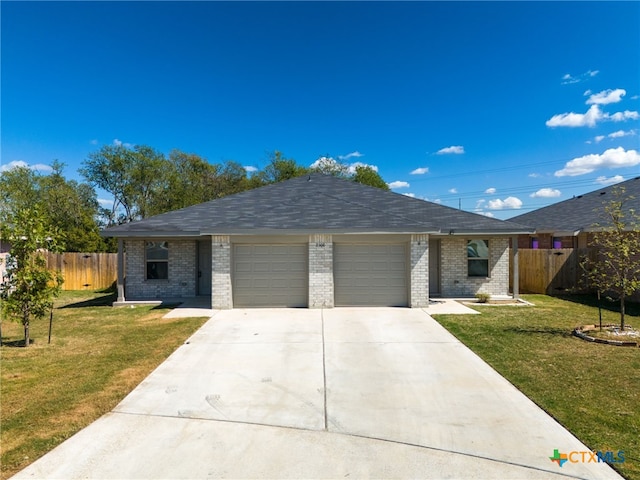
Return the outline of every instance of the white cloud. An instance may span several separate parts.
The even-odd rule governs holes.
[[[244,166],[245,171],[250,173],[258,171],[258,169],[256,167],[252,166]]]
[[[464,154],[464,147],[462,146],[452,146],[444,148],[438,150],[437,154]]]
[[[546,125],[549,127],[580,127],[585,126],[594,127],[597,121],[601,120],[604,116],[597,105],[593,105],[585,114],[580,114],[571,112],[554,115],[551,119],[547,120]]]
[[[591,90],[587,90],[584,95],[590,95],[585,103],[590,105],[595,104],[604,105],[612,103],[617,103],[621,101],[623,96],[626,95],[626,90],[622,89],[609,89],[600,92],[596,94],[591,94]]]
[[[491,194],[491,195],[496,193],[496,188],[492,187],[491,187],[485,190],[486,195],[487,194]]]
[[[454,194],[458,193],[457,189],[456,188],[452,188],[448,190],[449,193]]]
[[[355,162],[353,163],[348,165],[348,173],[351,174],[355,174],[357,166],[358,167],[368,167],[370,168],[376,172],[378,172],[378,167],[375,165],[368,164],[361,162]]]
[[[626,131],[622,130],[619,130],[608,135],[609,138],[619,138],[627,136],[631,136],[636,134],[635,130]]]
[[[590,70],[586,72],[576,76],[575,77],[567,73],[562,78],[561,84],[573,84],[578,83],[592,77],[596,76],[600,72],[597,70]]]
[[[621,147],[609,149],[601,154],[591,154],[576,158],[566,163],[564,168],[555,172],[554,175],[558,177],[565,176],[576,176],[590,173],[601,168],[616,168],[631,167],[640,164],[640,154],[635,150],[625,150]]]
[[[35,164],[31,165],[21,160],[15,160],[0,166],[0,172],[5,172],[11,170],[15,168],[28,168],[35,171],[46,172],[50,172],[53,170],[50,166],[43,164]]]
[[[559,190],[550,188],[543,188],[532,194],[529,196],[532,198],[553,198],[558,197],[562,194]]]
[[[528,176],[528,177],[533,178],[539,178],[543,175],[536,173],[530,173]]]
[[[425,174],[429,172],[429,168],[427,167],[420,167],[410,172],[411,175],[420,175]]]
[[[620,175],[615,175],[615,176],[608,178],[605,176],[600,176],[596,178],[596,183],[598,183],[604,185],[609,185],[617,183],[624,181],[624,177]]]
[[[496,216],[491,212],[487,212],[481,211],[483,212],[478,212],[478,213],[487,217],[493,218]]]
[[[499,199],[494,200],[490,200],[487,205],[489,209],[493,210],[510,209],[518,209],[522,207],[523,203],[519,198],[510,196],[503,200]]]
[[[612,138],[610,139],[621,138],[627,136],[633,136],[637,134],[637,130],[630,130],[626,131],[622,130],[617,131],[609,134],[605,136],[603,135],[599,135],[595,137],[594,136],[594,140],[597,144],[606,138]],[[592,143],[589,141],[585,142],[588,143]]]
[[[354,151],[345,155],[342,155],[338,156],[338,159],[342,161],[343,160],[347,160],[353,157],[359,158],[360,157],[364,156],[363,154],[358,151]]]
[[[0,171],[4,172],[16,168],[24,167],[28,168],[28,164],[26,162],[19,160],[15,160],[1,166],[0,167]]]
[[[112,207],[114,202],[112,199],[108,199],[98,198],[97,200],[100,205],[106,208],[110,208]]]
[[[393,181],[395,182],[388,183],[389,188],[393,189],[404,188],[409,188],[410,186],[411,185],[407,182],[403,181]]]
[[[126,148],[132,148],[134,144],[123,142],[117,138],[113,140],[113,145],[118,146],[123,146]]]
[[[636,120],[640,118],[640,114],[636,111],[632,111],[626,110],[623,112],[617,112],[612,115],[605,114],[605,118],[609,119],[612,121],[617,122],[629,120]]]
[[[360,166],[369,167],[373,170],[377,172],[378,170],[378,166],[366,164],[362,162],[356,162],[349,164],[342,164],[335,159],[331,157],[323,157],[325,156],[319,158],[310,165],[310,168],[317,168],[326,171],[330,171],[340,165],[345,165],[347,169],[347,173],[353,175],[356,171],[356,167]]]
[[[597,104],[593,104],[585,114],[571,112],[567,112],[555,115],[544,123],[549,127],[585,127],[583,126],[594,127],[599,121],[612,121],[617,122],[629,120],[637,120],[640,116],[637,111],[631,111],[627,110],[623,112],[618,112],[611,114],[602,112]]]
[[[416,194],[412,193],[403,193],[401,194],[411,198],[416,198]]]
[[[326,157],[322,156],[324,157],[320,157],[310,165],[310,168],[320,168],[325,166],[329,166],[331,167],[335,166],[338,162],[334,159],[330,157]]]

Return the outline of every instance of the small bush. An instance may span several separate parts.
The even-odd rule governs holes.
[[[478,293],[476,294],[475,295],[476,300],[477,298],[478,303],[487,303],[489,300],[491,296],[487,293]]]

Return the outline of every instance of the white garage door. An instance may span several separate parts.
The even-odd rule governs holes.
[[[307,245],[234,245],[233,295],[235,307],[306,307],[308,303],[308,262]]]
[[[406,245],[402,244],[378,245],[362,244],[358,245],[334,244],[334,267],[335,301],[336,306],[408,306]]]

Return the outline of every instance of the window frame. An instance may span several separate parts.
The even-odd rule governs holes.
[[[144,257],[145,272],[144,270],[145,281],[165,281],[169,279],[169,242],[164,240],[145,240]],[[157,243],[158,247],[166,249],[166,258],[149,258],[149,249],[150,245],[156,246]],[[161,276],[150,276],[152,265],[161,265],[164,267],[156,270]]]
[[[482,239],[475,238],[471,239],[468,239],[466,247],[467,255],[467,278],[490,278],[491,274],[490,267],[490,246],[489,239]],[[472,256],[470,254],[471,251],[469,247],[472,242],[477,242],[479,241],[484,242],[486,249],[486,256],[479,256],[481,252],[478,252],[476,248],[474,251],[477,252],[478,256]],[[471,268],[472,262],[476,265],[481,263],[486,265],[486,274],[471,274],[472,270],[476,270]]]

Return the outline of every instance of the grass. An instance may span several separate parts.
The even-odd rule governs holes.
[[[579,325],[598,323],[598,310],[594,299],[583,296],[557,298],[540,295],[526,295],[525,299],[536,305],[532,306],[475,307],[482,315],[436,315],[436,320],[593,450],[625,451],[626,461],[614,467],[628,479],[640,479],[640,359],[640,348],[617,347],[586,342],[571,335],[572,329]],[[619,315],[614,304],[606,304],[603,313],[603,323],[619,323]],[[640,327],[640,304],[628,308],[626,323],[636,328]],[[562,445],[549,445],[550,451],[554,448],[562,449]]]
[[[6,321],[2,323],[3,344],[2,348],[0,432],[1,457],[0,478],[8,478],[113,408],[157,366],[205,322],[206,318],[174,319],[162,319],[169,309],[148,306],[132,308],[114,308],[110,306],[113,298],[110,294],[86,292],[64,292],[55,304],[51,345],[47,343],[49,318],[35,321],[31,325],[32,344],[27,348],[23,347],[23,332],[21,324]]]

